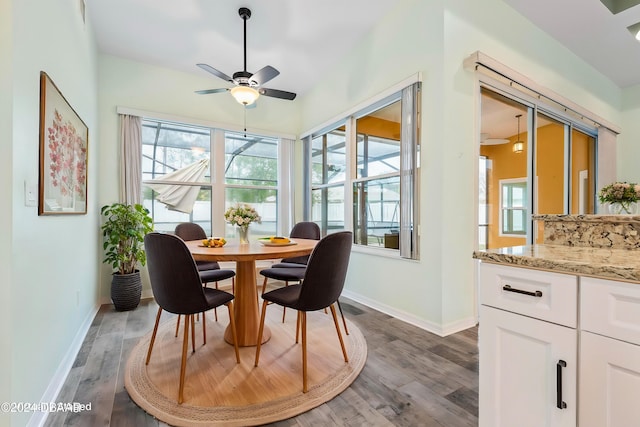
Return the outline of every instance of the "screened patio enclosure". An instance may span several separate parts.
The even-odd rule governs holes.
[[[212,217],[221,216],[226,208],[235,203],[248,203],[258,211],[262,218],[261,224],[252,224],[252,234],[257,235],[272,235],[276,233],[278,197],[278,138],[269,137],[148,119],[142,122],[142,153],[143,203],[152,213],[156,230],[170,232],[181,222],[194,222],[200,224],[210,236],[213,230]],[[172,210],[162,203],[160,195],[146,184],[156,185],[161,184],[178,187],[199,187],[191,213]],[[188,166],[206,159],[210,165],[198,181],[171,180],[172,174]],[[234,236],[235,230],[229,225],[225,232],[225,236]]]

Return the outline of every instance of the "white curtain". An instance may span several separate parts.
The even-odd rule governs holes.
[[[188,183],[201,183],[206,173],[209,169],[209,159],[203,159],[156,179],[144,183],[145,186],[149,187],[158,193],[156,200],[166,205],[168,209],[187,213],[191,213],[200,190],[200,185],[188,185]],[[176,183],[184,183],[184,185],[177,184]]]
[[[283,235],[288,235],[295,222],[294,200],[293,198],[295,186],[295,175],[294,177],[295,168],[294,147],[295,141],[287,138],[280,138],[278,158],[279,166],[278,184],[279,188],[278,195],[279,200],[278,207],[279,211],[278,216],[281,229],[277,233]]]
[[[120,182],[119,195],[121,203],[132,204],[136,204],[141,203],[141,183],[142,177],[141,168],[142,152],[141,129],[141,118],[136,116],[128,115],[119,115],[121,135],[120,142]]]

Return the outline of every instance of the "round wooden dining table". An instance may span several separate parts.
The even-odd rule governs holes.
[[[259,317],[256,275],[256,260],[277,259],[307,255],[311,253],[318,242],[317,240],[295,238],[291,241],[295,244],[271,246],[264,245],[257,241],[246,244],[241,244],[237,241],[230,241],[224,246],[220,248],[211,248],[203,246],[201,240],[185,242],[196,261],[234,261],[236,265],[235,292],[234,309],[238,346],[257,346],[257,339],[259,323]],[[227,327],[224,336],[225,341],[232,344],[233,340],[230,327]],[[272,334],[265,324],[262,343],[269,340]]]

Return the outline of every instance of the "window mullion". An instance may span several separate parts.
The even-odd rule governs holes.
[[[211,146],[212,160],[210,164],[212,168],[211,172],[212,192],[211,214],[213,235],[225,236],[225,226],[224,215],[226,195],[225,188],[225,131],[218,129],[213,129],[211,133]]]
[[[344,230],[353,230],[354,223],[353,218],[353,196],[352,181],[356,176],[357,151],[356,144],[357,137],[356,130],[355,119],[351,117],[345,122],[345,152],[346,164],[344,188]]]

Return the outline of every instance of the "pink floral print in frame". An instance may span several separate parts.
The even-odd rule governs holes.
[[[40,158],[39,181],[39,215],[64,214],[87,214],[87,165],[88,143],[88,128],[67,101],[50,78],[45,72],[40,72]]]

